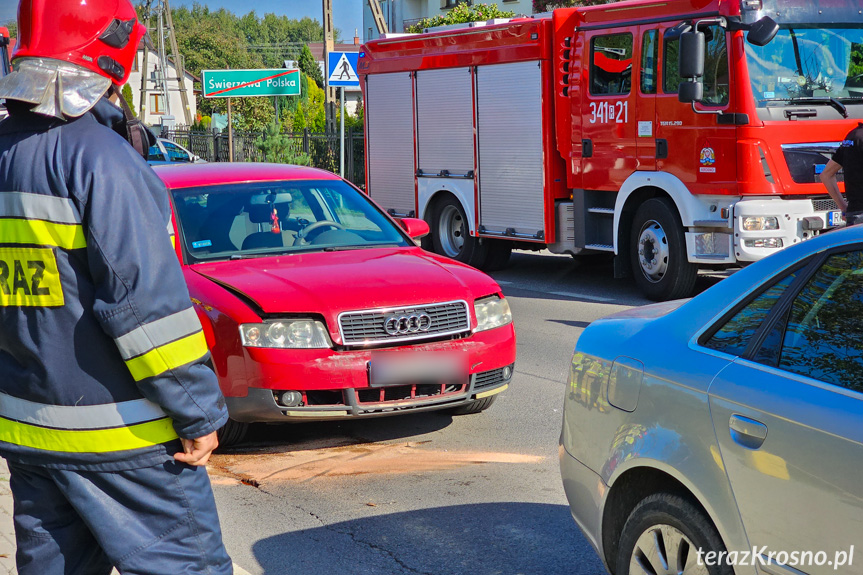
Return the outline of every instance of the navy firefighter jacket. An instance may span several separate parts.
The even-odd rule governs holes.
[[[114,129],[123,114],[104,98],[90,112],[68,122],[36,114],[10,101],[10,117],[0,123],[0,455],[16,462],[57,468],[111,471],[159,464],[181,449],[178,437],[193,439],[213,432],[227,421],[227,411],[213,371],[206,364],[210,354],[169,237],[170,212],[167,189],[139,154]]]

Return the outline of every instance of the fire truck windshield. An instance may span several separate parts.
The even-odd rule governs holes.
[[[863,104],[863,24],[850,27],[795,24],[783,26],[775,38],[763,48],[747,43],[745,50],[753,93],[759,108],[803,101],[808,105],[831,105],[843,114],[846,106]]]

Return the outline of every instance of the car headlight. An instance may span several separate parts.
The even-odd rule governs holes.
[[[477,319],[477,326],[476,331],[483,331],[507,325],[512,322],[512,316],[509,305],[505,298],[499,298],[497,295],[474,301],[475,312]]]
[[[778,217],[754,216],[750,216],[748,217],[744,217],[742,223],[742,229],[746,231],[760,231],[775,230],[779,229]]]
[[[319,349],[332,347],[324,324],[319,320],[295,320],[269,321],[264,323],[240,324],[240,332],[242,343],[245,347],[293,349]]]

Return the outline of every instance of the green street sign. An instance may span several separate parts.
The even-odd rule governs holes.
[[[202,70],[203,97],[208,98],[218,98],[264,96],[300,96],[300,71],[296,69],[289,70],[281,69],[253,69],[251,70]]]

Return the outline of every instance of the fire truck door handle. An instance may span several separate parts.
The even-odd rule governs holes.
[[[668,156],[668,143],[666,139],[656,139],[656,159],[666,159]]]
[[[588,158],[592,157],[593,153],[593,145],[591,139],[582,139],[582,158]]]

